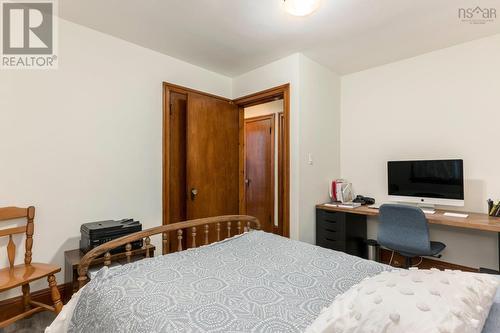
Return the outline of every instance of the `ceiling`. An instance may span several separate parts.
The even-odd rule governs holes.
[[[376,0],[323,0],[319,10],[308,17],[296,17],[288,15],[282,8],[282,0],[61,0],[59,14],[63,18],[225,75],[233,77],[296,52],[300,52],[340,74],[350,73],[494,34],[500,32],[500,0]],[[488,24],[471,24],[462,22],[458,17],[458,8],[473,5],[497,9],[499,18]]]

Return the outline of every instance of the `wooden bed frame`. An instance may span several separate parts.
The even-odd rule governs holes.
[[[232,236],[231,232],[234,226],[236,226],[236,236],[251,229],[260,229],[260,223],[257,218],[245,215],[227,215],[193,220],[165,225],[141,231],[110,241],[95,248],[88,252],[81,260],[78,269],[78,287],[82,288],[88,281],[87,275],[89,266],[92,260],[103,254],[104,254],[104,265],[107,266],[111,265],[111,255],[110,251],[118,247],[125,246],[126,261],[130,264],[132,255],[132,242],[140,240],[143,240],[143,247],[146,251],[146,259],[150,256],[149,251],[152,246],[150,236],[162,234],[163,254],[167,254],[169,247],[169,233],[176,232],[177,237],[177,251],[183,251],[182,242],[185,229],[188,238],[190,232],[191,240],[191,248],[196,247],[197,227],[203,226],[202,231],[204,235],[204,245],[210,244],[209,239],[210,226],[214,224],[216,238],[216,242]],[[226,230],[221,230],[222,226]]]

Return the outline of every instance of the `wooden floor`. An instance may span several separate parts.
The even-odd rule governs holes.
[[[412,259],[412,264],[421,269],[425,269],[436,268],[441,270],[450,269],[455,270],[459,270],[471,272],[478,272],[478,269],[473,268],[454,264],[446,262],[425,257],[421,258],[417,257]],[[405,262],[405,258],[398,253],[394,253],[393,259],[391,265],[391,266],[396,267],[402,267]],[[385,264],[389,264],[392,253],[392,251],[385,249],[381,249],[381,258],[380,262]]]
[[[45,311],[44,312],[38,313],[29,318],[19,321],[3,329],[0,329],[0,333],[43,333],[46,327],[50,325],[55,318],[55,314],[51,312]]]

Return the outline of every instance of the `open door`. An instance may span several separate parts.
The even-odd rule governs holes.
[[[260,221],[262,230],[270,233],[274,232],[275,200],[275,141],[274,114],[245,119],[245,166],[244,170],[245,174],[245,208],[246,214],[257,217]]]
[[[278,188],[277,195],[274,200],[277,207],[277,213],[274,217],[274,232],[286,237],[290,237],[290,146],[290,84],[284,85],[239,98],[234,101],[202,92],[164,82],[163,163],[163,224],[175,223],[184,220],[205,217],[232,214],[245,214],[247,210],[245,196],[250,194],[245,191],[245,141],[244,126],[245,108],[283,99],[283,111],[276,119],[278,138],[275,143],[278,147],[276,160],[277,168],[275,182]],[[177,249],[177,234],[163,235],[163,253]],[[266,230],[270,231],[273,217],[269,218],[269,213],[263,213],[261,219]],[[182,248],[192,245],[192,231],[184,233]],[[197,230],[196,245],[203,245],[204,230]],[[215,232],[210,230],[210,240],[215,240]],[[227,228],[225,233],[221,232],[221,236],[227,235]],[[233,235],[237,226],[233,225]]]
[[[164,210],[164,224],[176,223],[184,220],[224,215],[235,215],[239,213],[239,138],[240,117],[238,108],[229,100],[176,86],[165,84],[165,101],[169,111],[164,113],[164,176],[163,184]],[[192,230],[186,231],[183,238],[183,248],[192,246]],[[170,234],[168,248],[171,252],[178,247],[176,234]],[[197,230],[196,245],[203,244],[205,230]],[[210,230],[209,237],[211,242],[216,240],[215,230]],[[164,241],[164,254],[167,248]],[[221,236],[228,234],[221,231]]]
[[[239,186],[238,182],[239,160],[239,115],[238,108],[230,102],[199,94],[191,93],[188,96],[187,137],[187,183],[189,194],[189,198],[187,202],[187,219],[192,219],[222,215],[237,214],[239,209],[238,202]]]

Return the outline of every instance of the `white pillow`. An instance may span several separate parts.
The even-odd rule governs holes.
[[[345,293],[336,297],[334,301],[329,307],[324,309],[320,315],[308,328],[306,332],[311,333],[357,333],[400,333],[480,333],[490,310],[498,283],[497,279],[489,275],[448,270],[440,271],[436,269],[426,270],[412,269],[408,270],[386,271],[367,279],[352,287]]]

